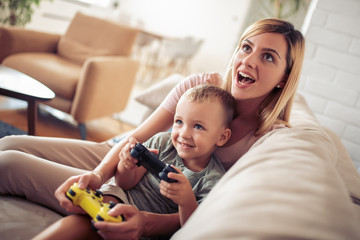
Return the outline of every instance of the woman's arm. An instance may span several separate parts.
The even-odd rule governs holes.
[[[143,236],[170,236],[172,235],[181,227],[180,222],[179,214],[178,213],[170,214],[159,214],[147,212],[141,212],[142,215],[144,220],[144,229]]]
[[[105,239],[138,239],[142,236],[167,236],[169,237],[175,233],[180,227],[180,222],[178,213],[170,214],[158,214],[146,212],[141,212],[135,207],[131,205],[119,204],[112,208],[109,214],[113,216],[122,215],[125,217],[126,221],[117,223],[98,221],[93,224],[98,230],[98,234],[102,236]]]

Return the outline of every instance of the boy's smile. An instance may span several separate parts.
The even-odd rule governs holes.
[[[209,160],[211,155],[218,145],[220,145],[219,139],[220,140],[225,129],[224,118],[222,114],[224,111],[222,106],[217,101],[210,101],[202,103],[194,102],[190,102],[190,100],[183,96],[178,103],[176,110],[171,136],[173,144],[182,160],[187,163],[194,161],[195,165],[206,166]]]

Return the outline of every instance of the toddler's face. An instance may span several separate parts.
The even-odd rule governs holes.
[[[171,137],[174,145],[180,157],[186,160],[191,159],[195,159],[198,161],[208,161],[210,156],[216,147],[225,144],[220,141],[222,139],[225,128],[224,123],[224,110],[220,103],[216,102],[201,103],[191,102],[185,97],[182,97],[178,103],[176,110]]]

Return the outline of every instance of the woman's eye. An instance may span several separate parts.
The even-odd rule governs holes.
[[[264,55],[264,59],[269,62],[273,62],[274,60],[273,56],[271,54],[267,53],[265,54]]]
[[[242,46],[242,51],[245,52],[250,52],[251,51],[251,47],[250,46],[245,44],[245,45]]]
[[[182,124],[182,121],[180,120],[175,120],[175,124],[180,125]]]
[[[201,130],[204,129],[202,125],[198,124],[195,124],[194,128],[197,129]]]

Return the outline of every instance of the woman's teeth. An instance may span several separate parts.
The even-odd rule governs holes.
[[[238,82],[243,85],[248,84],[254,83],[255,81],[252,77],[244,73],[240,72],[238,72]]]

